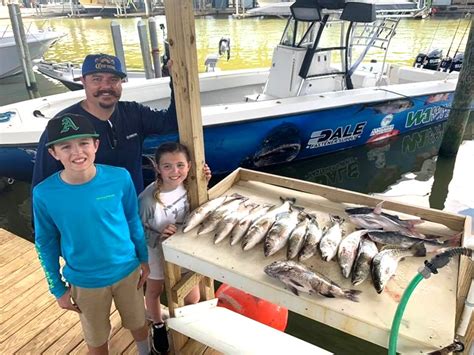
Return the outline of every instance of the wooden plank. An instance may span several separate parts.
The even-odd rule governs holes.
[[[173,301],[177,304],[184,304],[184,299],[189,293],[195,285],[196,286],[204,276],[192,272],[190,272],[182,276],[180,281],[175,284],[172,289]]]
[[[223,194],[228,190],[240,180],[240,176],[241,168],[234,170],[231,174],[228,175],[216,185],[210,189],[209,189],[208,193],[210,199],[213,199]]]
[[[3,291],[0,298],[0,309],[3,309],[3,307],[17,297],[32,287],[36,287],[37,283],[47,283],[44,279],[44,274],[43,270],[39,268],[34,271],[30,274],[25,276],[16,283],[12,285],[8,288]]]
[[[41,331],[46,328],[66,311],[60,309],[58,305],[55,302],[46,308],[39,314],[35,316],[32,322],[32,317],[28,317],[28,322],[23,323],[23,325],[20,329],[16,329],[14,333],[2,342],[2,347],[5,354],[9,354],[13,353],[24,346],[36,336]],[[8,331],[8,329],[1,331],[3,337],[3,331]]]
[[[42,353],[46,350],[55,342],[57,338],[71,331],[74,326],[80,322],[78,314],[72,311],[66,311],[52,323],[33,338],[26,344],[18,350],[17,349],[16,354],[25,354]]]
[[[423,258],[408,258],[401,263],[394,278],[390,281],[381,295],[377,294],[369,281],[355,288],[363,291],[359,303],[336,299],[329,299],[317,296],[303,295],[296,297],[280,283],[264,274],[263,269],[273,261],[287,258],[285,249],[272,256],[265,259],[260,246],[244,253],[238,246],[232,247],[227,243],[213,244],[212,233],[196,238],[196,229],[185,234],[179,233],[162,243],[166,260],[229,284],[252,294],[283,306],[298,313],[382,346],[387,346],[391,322],[402,293],[423,262]],[[434,350],[450,343],[454,336],[458,260],[454,260],[447,268],[431,279],[425,280],[417,289],[406,309],[403,323],[400,330],[400,350],[405,351]],[[267,184],[242,180],[226,193],[237,192],[251,197],[253,201],[260,202],[278,203],[280,197],[295,197],[300,205],[311,211],[316,211],[322,227],[328,223],[329,218],[328,214],[343,214],[345,206],[330,199],[315,195],[313,191],[307,193]],[[311,268],[320,272],[345,288],[354,288],[348,280],[343,278],[337,262],[325,262],[317,255],[305,263]],[[430,222],[428,232],[435,234],[441,234],[446,227]],[[348,234],[354,226],[346,223],[342,227]],[[423,315],[426,309],[437,309],[428,316]],[[423,209],[419,208],[415,214],[423,214]],[[432,324],[439,324],[435,330]]]
[[[217,298],[204,303],[186,306],[178,310],[178,316],[167,321],[169,327],[187,335],[191,338],[223,353],[228,354],[322,354],[327,355],[331,353],[316,346],[268,326],[223,307],[217,307]]]
[[[33,261],[27,262],[23,260],[16,260],[7,264],[2,272],[3,275],[7,275],[0,279],[0,295],[3,291],[7,291],[10,287],[10,286],[16,282],[16,280],[21,279],[24,275],[28,275],[32,273],[41,268],[38,262]]]
[[[33,264],[37,266],[35,267],[40,267],[38,260],[36,251],[33,249],[26,251],[19,257],[13,260],[2,266],[2,275],[9,275],[14,273],[22,267],[26,265]],[[0,280],[0,285],[1,285],[3,280]]]
[[[170,54],[174,64],[171,68],[178,121],[180,142],[186,145],[190,151],[193,163],[188,186],[188,194],[192,209],[207,201],[207,184],[202,173],[203,165],[205,161],[200,96],[200,88],[199,84],[194,17],[192,0],[165,0],[165,7],[167,26],[167,34],[170,47]]]
[[[13,234],[6,230],[2,228],[0,228],[0,247],[1,245],[3,249],[3,245],[10,240],[15,237]]]
[[[276,186],[286,187],[290,189],[314,194],[335,202],[342,203],[349,203],[369,206],[373,207],[384,200],[384,209],[397,211],[422,218],[425,220],[440,223],[455,231],[462,231],[464,227],[464,217],[455,214],[432,209],[420,208],[419,206],[385,200],[367,195],[346,190],[322,185],[290,178],[282,177],[274,175],[245,169],[241,169],[240,176],[242,180],[253,181],[257,181]]]
[[[0,266],[6,265],[6,264],[22,255],[25,251],[31,248],[32,244],[23,239],[17,237],[9,241],[2,245],[0,249]]]
[[[110,338],[109,342],[109,346],[110,350],[109,353],[110,355],[117,354],[122,354],[130,345],[135,346],[135,350],[137,351],[133,338],[129,330],[122,327]]]

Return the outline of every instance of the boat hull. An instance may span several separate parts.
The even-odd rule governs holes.
[[[22,72],[22,68],[14,38],[12,37],[0,39],[0,57],[2,58],[0,61],[0,79],[17,74]],[[51,45],[61,37],[61,34],[51,31],[47,31],[36,34],[31,34],[27,35],[27,41],[31,59],[33,60],[41,58]]]
[[[228,90],[222,81],[216,81],[218,76],[208,76],[201,80],[201,96],[204,100],[202,110],[204,141],[206,160],[211,167],[215,175],[228,173],[239,166],[258,169],[314,157],[370,143],[374,144],[385,139],[447,120],[456,81],[439,81],[424,83],[413,83],[389,86],[390,90],[380,87],[257,102],[222,104],[211,101]],[[30,101],[30,108],[19,105],[5,106],[0,114],[4,116],[0,124],[0,149],[28,148],[34,149],[48,119],[43,117],[25,118],[38,110],[49,116],[83,98],[83,93],[78,91]],[[165,79],[156,79],[124,87],[123,98],[129,101],[138,100],[153,107],[166,107],[168,84]],[[152,157],[157,146],[165,141],[178,140],[178,135],[150,136],[144,142],[143,157]],[[31,150],[27,159],[14,158],[9,162],[2,162],[3,166],[26,166],[25,170],[32,169]],[[235,84],[235,78],[228,73],[228,85]],[[250,86],[250,81],[242,81],[244,87]],[[248,77],[254,79],[258,71]]]

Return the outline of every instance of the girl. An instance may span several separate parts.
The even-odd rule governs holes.
[[[159,353],[166,353],[169,347],[166,329],[164,325],[160,304],[160,296],[163,290],[164,282],[164,259],[161,242],[177,232],[177,225],[181,225],[184,221],[185,216],[189,213],[189,206],[186,188],[186,181],[191,165],[189,150],[184,145],[174,142],[162,143],[155,152],[156,170],[157,180],[150,185],[139,195],[140,214],[147,238],[150,272],[146,285],[145,302],[148,313],[153,323],[151,328],[152,350]],[[186,304],[198,303],[200,297],[199,287],[195,286],[190,292],[185,299]],[[204,172],[207,183],[211,177],[211,171],[205,163]]]

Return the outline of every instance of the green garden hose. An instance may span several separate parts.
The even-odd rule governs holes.
[[[388,355],[396,355],[399,330],[403,314],[409,299],[417,286],[424,278],[430,278],[431,273],[436,274],[438,273],[438,268],[441,268],[448,264],[452,257],[459,255],[464,255],[473,258],[474,253],[472,249],[461,247],[454,248],[451,248],[435,256],[429,261],[425,260],[425,265],[421,268],[416,276],[412,280],[405,290],[397,308],[396,312],[394,316],[390,333]]]

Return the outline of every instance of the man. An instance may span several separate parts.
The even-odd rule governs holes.
[[[122,91],[122,80],[126,75],[122,70],[121,62],[117,57],[105,54],[93,54],[85,57],[82,67],[82,81],[87,98],[61,111],[58,115],[68,113],[82,115],[89,119],[99,135],[99,139],[102,143],[97,150],[96,163],[123,167],[128,170],[132,178],[137,194],[143,190],[144,186],[142,172],[142,147],[144,139],[150,134],[168,134],[177,132],[177,118],[173,92],[168,110],[153,110],[136,102],[129,102],[119,101]],[[62,169],[61,164],[54,160],[48,153],[45,144],[48,140],[46,130],[42,135],[38,145],[32,183],[33,187],[52,174]]]

